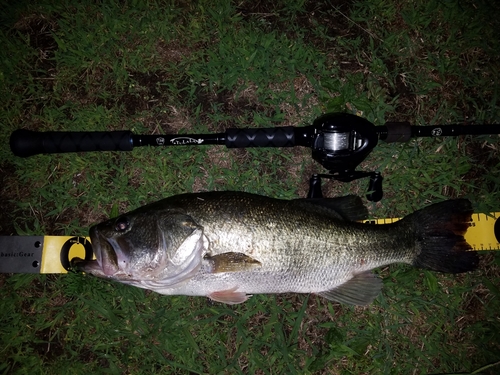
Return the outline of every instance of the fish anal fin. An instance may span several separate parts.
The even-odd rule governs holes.
[[[237,287],[235,287],[230,289],[213,292],[208,295],[209,298],[215,301],[232,305],[242,303],[252,296],[248,295],[244,292],[237,292]]]
[[[247,255],[242,253],[232,252],[224,253],[212,256],[205,256],[204,259],[210,262],[211,273],[234,272],[249,270],[256,268],[261,266],[261,263],[255,259]]]
[[[370,304],[379,294],[383,285],[382,280],[377,276],[370,272],[364,272],[355,275],[353,278],[331,290],[316,293],[330,300],[347,304],[364,306]]]

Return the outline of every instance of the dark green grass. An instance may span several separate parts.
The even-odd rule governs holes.
[[[12,156],[7,143],[11,132],[19,127],[34,130],[131,130],[139,134],[220,132],[229,127],[261,127],[308,124],[319,114],[330,111],[354,112],[381,126],[387,121],[407,120],[416,125],[443,123],[475,124],[500,122],[498,8],[493,1],[322,1],[234,2],[220,1],[77,2],[71,1],[20,2],[2,10],[0,64],[0,143],[1,235],[24,234],[87,235],[89,226],[108,217],[169,195],[193,191],[234,189],[288,199],[306,196],[310,174],[326,171],[312,161],[308,149],[252,149],[228,150],[220,146],[164,148],[138,148],[128,153],[103,153],[44,155],[23,159]],[[0,275],[0,369],[3,373],[230,374],[392,374],[497,373],[500,348],[499,255],[485,254],[478,272],[452,277],[395,265],[378,271],[384,278],[384,292],[371,306],[364,308],[334,304],[314,295],[253,296],[245,305],[230,307],[198,298],[164,296],[78,274],[58,275]],[[360,169],[380,171],[384,176],[385,198],[378,204],[366,202],[374,216],[402,216],[433,202],[459,196],[471,198],[477,212],[499,211],[499,136],[434,139],[417,139],[403,145],[380,143]],[[325,195],[366,194],[366,180],[348,184],[324,183]]]

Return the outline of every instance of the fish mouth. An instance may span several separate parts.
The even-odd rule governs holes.
[[[84,260],[77,258],[71,261],[73,265],[77,270],[92,274],[99,277],[112,277],[117,275],[120,271],[118,264],[118,258],[116,249],[108,239],[99,232],[97,225],[90,228],[89,234],[94,254],[96,259],[94,260]]]

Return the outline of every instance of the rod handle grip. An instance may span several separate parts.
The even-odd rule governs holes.
[[[11,134],[10,141],[10,146],[14,155],[21,157],[27,157],[40,154],[98,151],[131,151],[133,148],[133,133],[129,131],[95,132],[57,132],[53,131],[47,132],[40,132],[23,129],[18,129]]]
[[[295,146],[295,131],[293,126],[285,126],[287,127],[264,128],[246,128],[242,129],[234,128],[227,129],[226,134],[226,147],[231,148],[262,147],[290,147]]]

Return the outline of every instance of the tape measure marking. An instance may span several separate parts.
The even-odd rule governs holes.
[[[500,217],[498,217],[495,222],[494,227],[494,231],[495,237],[498,243],[500,243]]]

